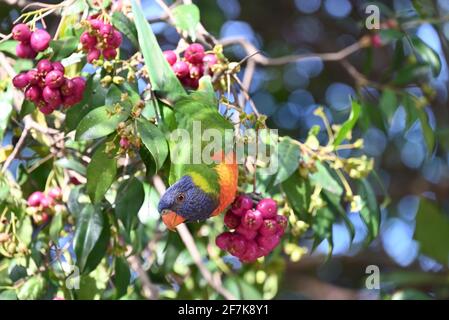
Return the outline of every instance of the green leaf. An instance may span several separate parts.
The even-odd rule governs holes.
[[[103,142],[95,152],[90,162],[87,167],[87,180],[86,189],[91,201],[95,204],[100,202],[111,185],[114,182],[117,170],[117,161],[115,158],[115,150],[112,150],[110,154],[106,152],[107,142]]]
[[[340,216],[347,227],[351,242],[352,242],[355,236],[355,228],[354,226],[348,217],[348,215],[346,211],[343,207],[341,203],[341,196],[336,195],[324,190],[321,194],[324,201],[325,200],[327,204],[327,205],[331,211]]]
[[[397,100],[396,93],[391,90],[387,89],[383,91],[383,92],[379,102],[379,107],[389,123],[391,120],[398,106],[398,102]]]
[[[420,245],[420,252],[436,260],[444,265],[447,265],[449,258],[449,218],[444,214],[440,210],[435,203],[423,198],[420,202],[416,218],[416,226],[414,235],[414,239],[418,241]]]
[[[312,190],[309,181],[303,178],[298,174],[292,174],[289,178],[282,183],[282,189],[286,195],[286,198],[290,206],[294,211],[298,217],[303,220],[309,220],[310,214],[308,214],[308,210],[310,205],[310,197]]]
[[[396,40],[397,40],[401,39],[404,35],[403,33],[398,30],[394,29],[383,29],[379,31],[379,34],[382,40],[383,45],[384,44],[387,44]]]
[[[367,227],[368,231],[368,242],[372,240],[377,236],[379,232],[380,222],[380,211],[374,191],[371,186],[367,179],[362,179],[359,183],[358,192],[364,202],[364,204],[360,212],[361,217]]]
[[[194,42],[196,39],[196,29],[199,24],[200,20],[200,11],[196,5],[192,4],[186,4],[180,5],[175,7],[172,11],[174,22],[176,27],[182,30],[187,32]]]
[[[69,197],[67,202],[67,206],[70,213],[76,217],[79,216],[80,212],[81,212],[85,205],[84,203],[80,203],[80,197],[84,195],[83,191],[84,187],[83,185],[79,185],[72,188],[72,189],[69,195]]]
[[[424,138],[426,143],[427,149],[430,154],[433,150],[435,145],[435,138],[434,133],[429,123],[429,120],[428,115],[425,109],[421,108],[417,109],[418,118],[420,121],[421,126]]]
[[[418,59],[423,62],[430,66],[432,70],[434,76],[438,76],[441,70],[441,62],[438,53],[430,47],[423,41],[417,36],[414,36],[410,38],[414,52],[418,55]]]
[[[288,179],[299,166],[300,155],[300,151],[298,145],[294,143],[292,139],[288,137],[284,137],[281,141],[278,146],[278,160],[279,158],[278,170],[274,179],[273,185],[276,185]]]
[[[312,247],[312,251],[315,250],[318,245],[325,239],[328,241],[328,258],[332,254],[333,246],[333,237],[332,239],[333,231],[333,225],[336,219],[332,211],[329,207],[324,207],[317,210],[312,223],[312,228],[314,232],[315,237],[314,242]]]
[[[92,272],[99,265],[101,261],[106,255],[110,239],[110,228],[109,221],[106,215],[103,213],[104,224],[100,236],[94,246],[88,257],[84,269],[81,271],[85,274]]]
[[[56,214],[53,218],[51,222],[49,233],[50,238],[54,243],[58,243],[59,236],[62,229],[64,227],[63,214]]]
[[[77,140],[90,140],[100,138],[108,135],[116,130],[119,123],[125,121],[129,116],[129,111],[123,108],[117,112],[114,106],[104,106],[95,109],[90,112],[82,119],[77,128],[75,138]]]
[[[135,25],[130,21],[128,17],[121,12],[114,12],[111,18],[111,21],[115,28],[117,29],[125,35],[131,42],[137,49],[139,46],[137,35],[137,31]]]
[[[335,138],[334,143],[333,142],[334,147],[339,146],[352,130],[354,127],[360,115],[361,109],[361,107],[359,103],[355,101],[352,101],[351,106],[351,112],[349,117],[347,121],[343,123],[343,124]]]
[[[55,61],[59,61],[67,57],[76,50],[79,42],[79,38],[77,37],[65,37],[64,39],[60,40],[53,40],[50,42],[50,46],[53,50],[52,60]]]
[[[25,99],[20,110],[20,112],[19,117],[22,118],[29,114],[31,114],[36,108],[33,102],[26,100]]]
[[[79,103],[73,106],[67,110],[66,114],[66,118],[65,122],[67,131],[71,131],[75,129],[78,125],[81,120],[86,115],[94,109],[105,105],[105,98],[107,93],[107,89],[100,85],[100,81],[102,76],[100,71],[87,79],[86,88],[84,92],[83,100]]]
[[[77,260],[76,262],[79,267],[81,272],[85,269],[88,258],[100,237],[105,223],[104,218],[99,206],[94,206],[90,204],[85,206],[77,220],[76,225],[74,239],[74,249]]]
[[[43,295],[46,284],[46,280],[45,279],[41,274],[38,274],[31,277],[22,285],[17,293],[17,296],[19,300],[34,300],[38,299]]]
[[[313,184],[321,186],[324,189],[332,193],[339,195],[343,194],[343,188],[335,179],[331,174],[327,168],[321,162],[317,161],[316,164],[317,171],[310,175],[310,179]]]
[[[168,155],[168,147],[167,142],[164,135],[159,128],[150,122],[146,120],[142,119],[137,119],[136,123],[138,132],[141,139],[147,150],[150,152],[154,159],[156,164],[156,170],[160,169],[165,161]]]
[[[408,64],[399,70],[393,80],[393,84],[398,85],[404,85],[417,82],[425,81],[428,79],[429,71],[429,65],[422,63],[416,64]]]
[[[117,257],[115,260],[115,275],[114,282],[116,290],[115,298],[117,299],[121,297],[127,293],[127,289],[130,282],[131,275],[128,263],[125,259],[121,257]]]
[[[17,237],[27,246],[31,243],[32,239],[33,229],[31,218],[27,216],[23,218],[20,223],[17,234]]]
[[[155,91],[170,101],[175,101],[179,98],[186,95],[186,92],[163,55],[162,51],[159,46],[155,36],[149,24],[146,20],[142,10],[135,0],[132,0],[132,9],[135,23],[138,34],[138,39],[152,85]]]
[[[132,178],[131,180],[127,180],[122,183],[119,188],[117,192],[117,197],[115,201],[116,206],[115,209],[115,213],[117,217],[123,224],[128,233],[135,225],[137,221],[137,215],[141,207],[144,200],[145,196],[144,190],[141,182],[136,178]]]
[[[84,176],[86,175],[86,167],[82,164],[76,160],[72,159],[65,158],[61,158],[56,161],[55,164],[56,165],[60,167],[65,169],[69,169],[77,172]]]
[[[4,42],[1,42],[0,45],[0,51],[3,52],[7,53],[14,56],[16,55],[16,47],[19,42],[15,40],[8,40]]]

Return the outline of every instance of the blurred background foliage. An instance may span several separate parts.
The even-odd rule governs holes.
[[[364,246],[370,233],[358,214],[349,213],[348,217],[355,229],[353,242],[343,221],[332,226],[333,257],[327,260],[328,243],[324,240],[312,254],[304,256],[298,263],[275,258],[268,268],[246,267],[238,274],[225,277],[224,286],[240,298],[274,298],[402,299],[449,298],[448,268],[449,248],[449,103],[448,99],[449,69],[449,2],[444,0],[400,0],[376,2],[382,15],[381,22],[392,21],[395,27],[385,31],[367,30],[364,25],[366,5],[373,1],[353,0],[287,0],[267,1],[245,0],[200,0],[195,2],[201,10],[201,20],[206,29],[218,38],[243,37],[270,58],[294,54],[336,52],[354,43],[366,35],[380,34],[383,45],[359,51],[342,60],[329,62],[318,58],[275,66],[258,66],[249,91],[260,111],[268,116],[268,126],[304,142],[311,127],[320,126],[318,137],[323,143],[328,139],[324,124],[313,112],[321,105],[331,124],[339,124],[347,119],[351,110],[351,97],[361,102],[362,113],[352,137],[365,139],[362,151],[341,150],[339,154],[343,157],[364,154],[374,157],[378,183],[373,183],[374,192],[382,203],[379,236],[368,246]],[[205,283],[197,269],[188,267],[194,264],[178,237],[169,236],[173,239],[151,239],[149,246],[159,254],[147,273],[155,283],[161,283],[160,296],[167,298],[215,298],[219,296],[205,287]],[[101,269],[84,278],[79,298],[113,298],[117,291],[106,291],[108,277]],[[13,21],[27,1],[0,1],[0,33],[8,34]],[[173,49],[180,40],[176,30],[165,22],[156,22],[151,24],[163,49]],[[141,246],[157,227],[157,217],[139,213],[142,223],[133,235],[133,243]],[[366,269],[370,264],[380,268],[381,290],[365,289]],[[153,0],[141,0],[145,16],[151,20],[164,13]],[[128,290],[124,298],[141,298],[141,284],[133,271],[129,276],[136,290]],[[243,59],[247,53],[238,46],[226,47],[225,53],[233,62]],[[212,241],[220,222],[202,226],[201,234]],[[145,184],[145,202],[154,206],[159,196]],[[207,242],[197,244],[201,253],[218,256],[207,246]],[[9,266],[8,270],[2,270],[0,260],[0,281],[4,272],[20,274],[23,270]],[[9,145],[13,136],[7,132],[2,142],[3,146]],[[310,249],[313,243],[305,237],[299,244]],[[183,287],[176,287],[177,277],[186,277]],[[57,27],[51,16],[47,21],[49,29]],[[57,291],[47,291],[44,297],[51,298]],[[208,266],[214,271],[216,261],[208,261]],[[11,293],[5,290],[0,297],[7,298]],[[33,285],[37,287],[42,283],[38,277]],[[30,68],[16,64],[16,68]],[[61,246],[71,239],[63,239]],[[0,286],[9,287],[7,281]]]

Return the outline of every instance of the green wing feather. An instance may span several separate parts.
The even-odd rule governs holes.
[[[202,181],[202,185],[199,186],[204,189],[211,190],[218,195],[219,191],[218,176],[214,169],[215,163],[208,164],[203,162],[193,164],[193,159],[202,160],[198,155],[198,152],[203,150],[210,141],[202,141],[198,135],[202,135],[206,129],[215,129],[217,134],[227,139],[221,141],[215,147],[207,150],[212,152],[222,150],[231,146],[233,137],[232,132],[233,127],[231,123],[222,116],[218,111],[218,103],[213,94],[210,90],[200,90],[192,93],[189,96],[183,97],[176,102],[173,109],[178,129],[183,129],[185,133],[189,134],[190,139],[180,144],[180,140],[172,137],[169,140],[170,151],[172,159],[171,164],[169,181],[170,186],[186,174],[197,177],[197,181]],[[193,125],[195,121],[201,126],[200,130],[194,129]],[[198,145],[194,146],[194,142],[201,142],[201,149]],[[225,129],[230,129],[227,135],[225,133]],[[202,87],[208,88],[206,78],[206,86]],[[197,140],[193,139],[195,134]],[[203,184],[206,180],[207,185]]]

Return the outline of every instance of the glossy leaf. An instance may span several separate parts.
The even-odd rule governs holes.
[[[332,193],[339,195],[343,194],[343,188],[338,182],[331,174],[328,168],[321,163],[317,161],[316,164],[317,171],[310,175],[310,179],[313,184],[321,186],[324,189]]]
[[[361,111],[361,107],[359,103],[355,101],[351,101],[351,112],[347,121],[343,123],[343,124],[335,138],[333,144],[335,146],[339,146],[352,130],[354,127],[360,115]]]
[[[298,145],[293,142],[291,138],[285,136],[281,141],[278,146],[278,161],[279,159],[278,169],[273,184],[276,185],[288,179],[298,167],[299,165],[300,151]]]
[[[179,98],[186,95],[186,93],[180,82],[174,73],[163,55],[156,38],[140,7],[135,0],[132,0],[132,10],[134,17],[141,51],[143,55],[150,79],[154,89],[157,92],[162,96],[171,101],[175,101]]]
[[[364,202],[364,204],[360,212],[361,217],[367,227],[368,231],[368,241],[372,240],[378,235],[380,226],[380,210],[377,201],[375,193],[367,179],[362,179],[359,184],[358,192]]]
[[[137,31],[135,25],[130,21],[128,17],[121,12],[114,12],[111,17],[111,21],[115,28],[116,28],[127,37],[136,48],[140,47],[138,41],[137,36]]]
[[[142,141],[147,150],[150,152],[155,161],[156,165],[156,170],[160,169],[165,161],[168,155],[168,147],[167,142],[163,134],[160,129],[150,122],[146,120],[142,119],[136,120],[137,130]]]
[[[414,50],[420,60],[430,66],[432,70],[434,76],[438,76],[442,68],[441,61],[437,52],[429,46],[422,40],[419,37],[415,36],[411,38],[411,42]]]
[[[106,151],[107,144],[104,141],[103,144],[97,149],[92,157],[91,161],[87,167],[87,179],[86,190],[93,204],[98,203],[103,199],[105,194],[113,182],[115,178],[117,170],[117,161],[115,158],[115,153],[113,149],[110,153]]]
[[[449,220],[447,215],[443,214],[434,202],[426,199],[422,198],[417,212],[416,221],[416,226],[414,235],[414,239],[418,241],[420,246],[420,252],[436,260],[444,265],[448,264],[449,258]]]
[[[134,227],[137,222],[137,215],[141,207],[145,197],[144,190],[141,182],[136,178],[132,178],[132,179],[124,181],[120,186],[117,192],[117,197],[115,202],[116,206],[115,209],[115,213],[117,217],[123,224],[127,232],[128,232]]]
[[[86,264],[90,254],[98,241],[102,232],[104,225],[104,218],[99,206],[89,205],[85,206],[77,219],[74,238],[74,249],[77,260],[76,262],[82,272],[86,266]]]
[[[130,283],[131,275],[128,263],[125,259],[121,257],[117,257],[115,260],[115,277],[114,282],[116,290],[116,298],[119,298],[126,294],[129,283]]]
[[[196,38],[195,32],[196,34],[196,29],[200,21],[200,12],[197,6],[193,4],[186,4],[180,5],[175,7],[172,11],[174,22],[176,27],[182,30],[187,32],[194,42]]]

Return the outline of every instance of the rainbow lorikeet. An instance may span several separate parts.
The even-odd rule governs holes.
[[[173,157],[176,149],[176,156],[178,161],[172,161],[170,172],[170,186],[160,200],[158,208],[164,223],[170,230],[174,230],[177,225],[184,222],[204,221],[210,217],[218,215],[232,203],[237,193],[238,169],[234,151],[224,151],[226,146],[231,145],[228,134],[228,140],[224,139],[219,145],[218,150],[214,149],[210,154],[213,161],[209,164],[203,162],[192,164],[192,156],[194,152],[194,141],[184,142],[180,145],[173,141],[169,141],[171,157]],[[233,130],[233,125],[219,113],[217,101],[199,91],[177,101],[173,108],[173,114],[177,129],[184,129],[192,135],[200,133],[195,132],[194,125],[201,125],[201,134],[208,129],[213,129],[221,133],[221,137],[226,137],[225,130]],[[189,159],[183,163],[178,158]],[[204,147],[205,141],[198,142]]]

